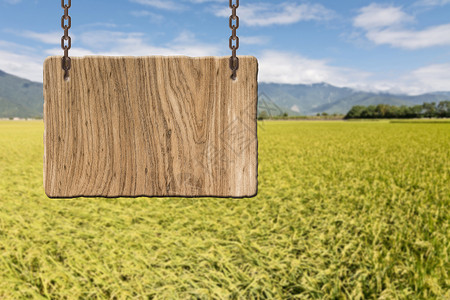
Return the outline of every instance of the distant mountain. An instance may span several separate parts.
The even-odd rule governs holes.
[[[43,117],[43,84],[34,82],[8,74],[0,70],[0,118],[6,118],[13,117],[26,118]]]
[[[321,106],[334,103],[338,100],[347,98],[355,92],[351,89],[347,88],[339,88],[325,83],[308,85],[299,84],[295,85],[285,84],[261,83],[259,85],[259,93],[263,95],[279,106],[287,108],[299,114],[304,115],[311,114],[315,112],[322,112],[323,110]]]
[[[259,92],[258,111],[267,111],[271,115],[280,115],[286,113],[290,115],[310,115],[325,112],[331,114],[335,113],[346,114],[355,104],[364,106],[381,104],[400,105],[415,105],[427,102],[438,102],[450,99],[450,92],[438,92],[416,96],[385,94],[387,93],[374,93],[358,91],[350,88],[339,88],[326,83],[312,84],[308,85],[300,84],[295,85],[287,84],[259,83]],[[18,117],[22,118],[43,117],[43,84],[29,81],[0,71],[0,118]]]
[[[450,99],[450,92],[440,92],[427,94],[416,96],[398,95],[383,93],[374,93],[359,91],[348,88],[341,88],[330,85],[326,83],[313,84],[309,85],[299,84],[295,85],[285,84],[259,83],[259,93],[278,106],[294,112],[293,114],[310,115],[318,113],[326,112],[330,114],[336,113],[345,114],[355,105],[361,105],[365,106],[382,104],[411,106],[428,102],[438,102]]]
[[[450,97],[450,92],[435,92],[431,94],[442,95],[448,97]]]

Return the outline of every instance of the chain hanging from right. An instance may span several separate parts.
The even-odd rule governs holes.
[[[229,46],[232,51],[232,55],[230,58],[230,68],[232,72],[231,79],[235,80],[237,76],[237,71],[239,68],[239,59],[236,54],[237,50],[239,47],[239,38],[236,33],[236,32],[239,27],[239,18],[236,13],[237,9],[239,6],[239,0],[236,0],[236,4],[233,4],[233,0],[229,0],[229,5],[232,10],[232,14],[229,19],[229,25],[231,30],[232,28],[232,34],[229,39]],[[235,24],[233,24],[233,21],[235,21]],[[233,41],[235,41],[235,44],[233,44]]]
[[[61,19],[61,26],[63,30],[64,28],[64,34],[61,39],[61,47],[64,51],[64,55],[62,59],[62,68],[64,71],[64,79],[67,80],[69,79],[69,71],[71,68],[71,60],[68,54],[69,50],[71,47],[71,37],[70,37],[68,32],[71,27],[71,17],[70,17],[68,12],[70,7],[71,7],[71,0],[68,0],[68,4],[65,4],[65,0],[61,0],[61,5],[64,10],[64,14]],[[68,24],[65,24],[65,20],[68,20]],[[65,41],[67,41],[67,45],[65,45]]]

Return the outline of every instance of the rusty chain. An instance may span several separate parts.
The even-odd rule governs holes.
[[[239,68],[239,59],[236,54],[239,47],[239,38],[237,35],[237,30],[239,27],[239,18],[237,15],[237,9],[239,6],[239,0],[235,0],[237,4],[233,4],[234,0],[229,0],[229,5],[232,10],[232,14],[229,19],[229,26],[232,31],[232,34],[229,39],[229,46],[232,51],[232,55],[230,58],[230,68],[232,72],[231,78],[236,79],[237,75],[237,71]],[[64,78],[67,80],[69,77],[69,71],[71,68],[71,59],[68,54],[68,53],[71,48],[71,38],[69,35],[69,30],[71,27],[71,18],[69,15],[69,9],[71,6],[71,0],[68,0],[68,4],[65,4],[65,0],[61,0],[61,5],[64,10],[64,14],[61,19],[61,26],[64,31],[64,34],[61,39],[61,47],[64,51],[64,55],[62,59],[62,68],[64,71]],[[69,23],[65,24],[66,19]],[[65,42],[65,41],[67,41],[67,46]]]
[[[69,30],[71,27],[71,18],[69,15],[69,9],[71,6],[71,0],[68,0],[68,4],[65,4],[65,0],[61,0],[61,5],[64,10],[64,14],[61,19],[61,26],[64,31],[64,34],[61,39],[61,47],[64,51],[64,55],[62,59],[62,68],[64,71],[64,78],[66,81],[69,77],[69,71],[71,68],[71,59],[68,54],[69,50],[71,47],[71,38],[69,35]],[[66,19],[67,20],[67,24],[65,24]],[[65,41],[67,41],[67,46],[65,42]]]
[[[237,71],[239,68],[239,59],[236,54],[237,51],[239,47],[239,38],[236,33],[236,32],[239,27],[239,17],[238,17],[236,12],[238,7],[239,7],[239,0],[236,0],[236,4],[232,3],[235,1],[231,0],[230,0],[229,5],[232,10],[232,14],[229,19],[229,25],[231,30],[232,28],[232,34],[229,39],[229,46],[232,51],[232,55],[230,58],[230,68],[232,72],[231,79],[235,80],[237,76]]]

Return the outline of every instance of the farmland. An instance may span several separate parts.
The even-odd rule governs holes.
[[[0,298],[83,299],[179,299],[450,299],[450,123],[318,122],[267,121],[259,123],[259,194],[253,199],[162,198],[49,200],[45,195],[42,187],[43,148],[43,123],[38,121],[26,122],[0,121]]]

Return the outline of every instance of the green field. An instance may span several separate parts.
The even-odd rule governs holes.
[[[259,195],[252,199],[191,199],[167,198],[50,200],[45,196],[42,184],[43,122],[18,122],[0,121],[0,299],[253,299],[450,299],[450,124],[419,124],[376,122],[264,122],[259,124]]]

